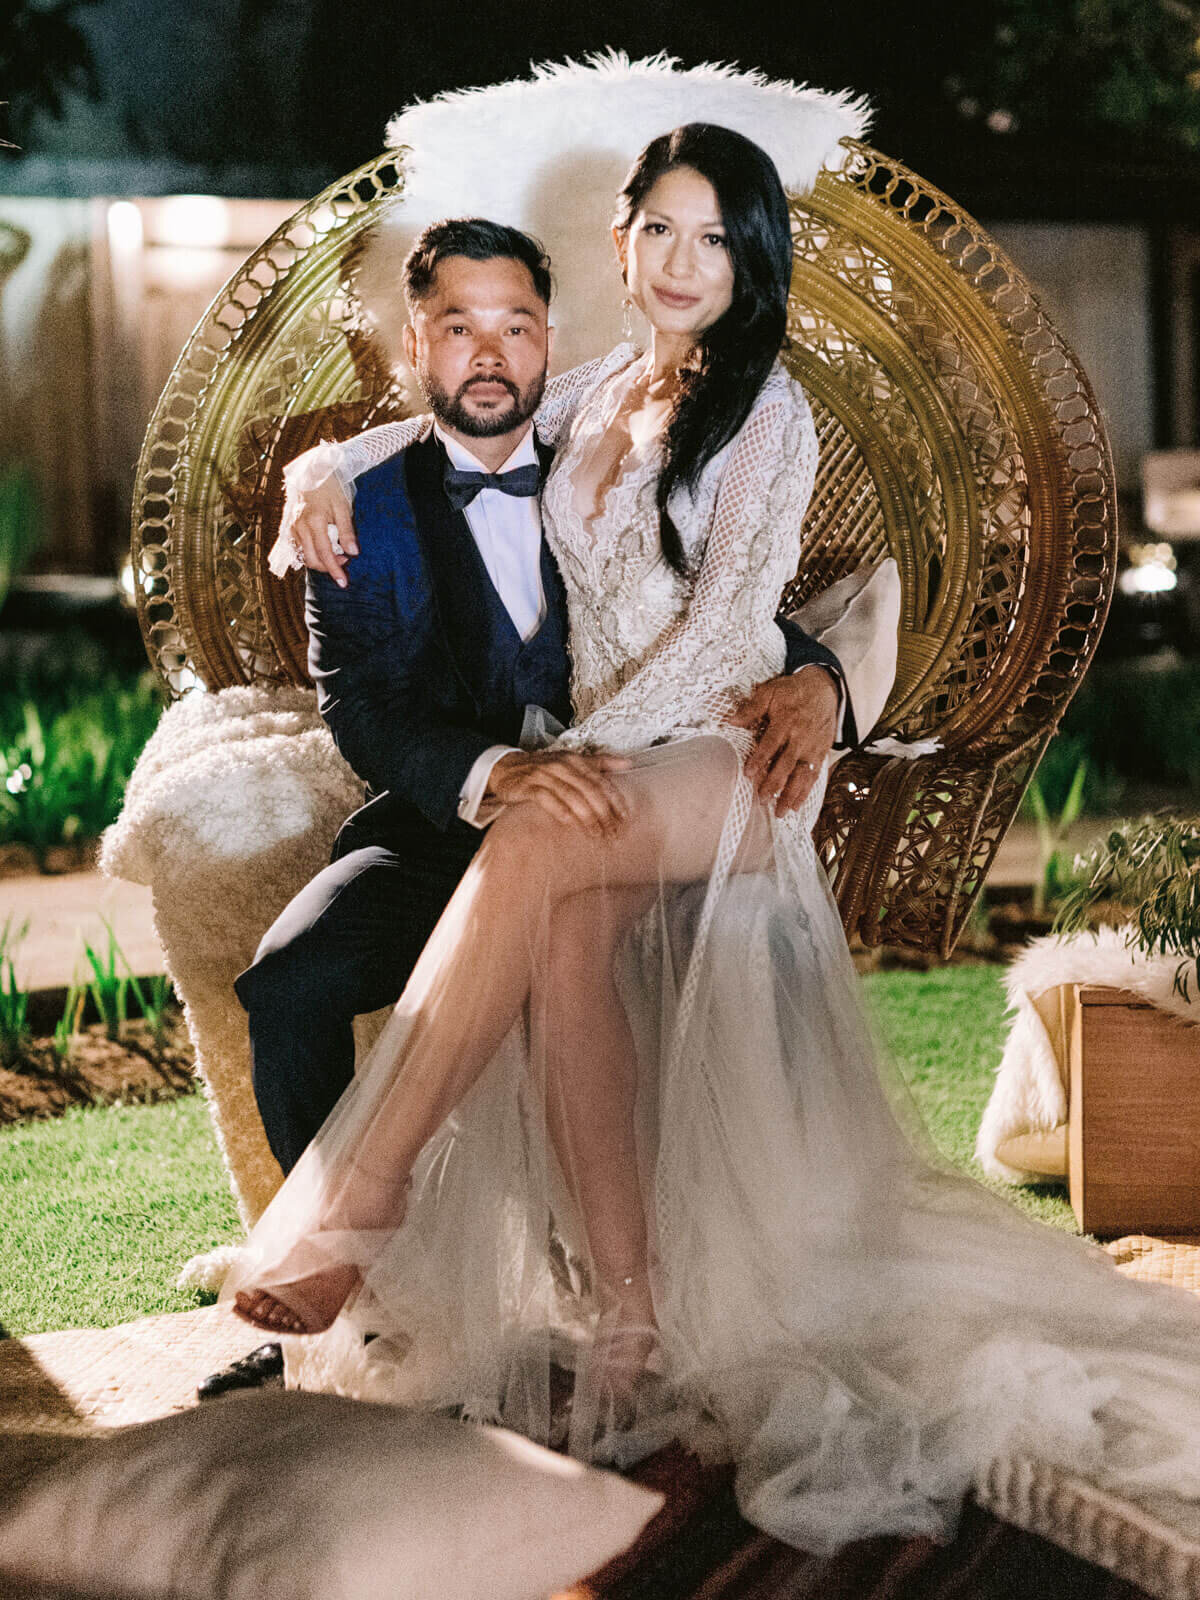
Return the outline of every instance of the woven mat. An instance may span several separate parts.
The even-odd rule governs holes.
[[[155,1316],[110,1329],[74,1330],[0,1341],[0,1433],[46,1433],[87,1434],[113,1427],[148,1421],[195,1404],[198,1381],[262,1344],[264,1335],[216,1306],[188,1312]]]
[[[1105,1247],[1124,1274],[1135,1279],[1166,1283],[1200,1294],[1200,1237],[1193,1236],[1168,1239],[1139,1235],[1129,1235],[1108,1243]]]
[[[102,1429],[146,1421],[194,1405],[197,1382],[261,1344],[264,1336],[216,1306],[189,1312],[156,1316],[106,1330],[75,1330],[0,1341],[0,1432],[87,1434]],[[1200,1293],[1200,1239],[1167,1240],[1132,1234],[1106,1246],[1122,1273],[1144,1280],[1166,1282]]]

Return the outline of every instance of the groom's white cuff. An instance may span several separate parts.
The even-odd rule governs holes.
[[[487,748],[476,760],[469,772],[460,792],[458,815],[460,819],[482,830],[493,820],[502,808],[496,801],[484,802],[484,796],[491,773],[496,763],[504,756],[515,751],[517,747],[501,744]]]

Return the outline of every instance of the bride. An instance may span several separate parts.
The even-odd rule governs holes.
[[[222,1297],[259,1326],[307,1335],[303,1381],[500,1422],[587,1459],[627,1462],[673,1436],[709,1458],[733,1459],[743,1514],[776,1537],[816,1551],[875,1533],[948,1534],[971,1481],[996,1455],[1022,1449],[1115,1486],[1200,1497],[1200,1305],[1183,1292],[1124,1281],[1101,1251],[1036,1224],[937,1160],[869,1034],[841,925],[811,838],[827,770],[794,811],[761,801],[745,770],[751,734],[730,719],[751,687],[781,668],[777,598],[796,566],[818,448],[806,395],[781,363],[792,255],[787,203],[770,159],[741,135],[696,123],[651,142],[620,193],[614,236],[629,293],[653,329],[645,355],[626,345],[551,386],[537,425],[559,445],[543,496],[544,525],[567,587],[576,721],[556,748],[622,752],[617,828],[588,832],[528,802],[501,807],[369,1058],[258,1224]],[[393,424],[340,448],[343,477],[411,442],[414,424]],[[333,484],[306,497],[308,528],[349,522]]]

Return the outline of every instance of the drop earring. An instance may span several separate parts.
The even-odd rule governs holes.
[[[630,295],[626,294],[622,303],[622,332],[624,342],[628,343],[632,342],[633,332],[633,323],[632,318],[634,303]]]

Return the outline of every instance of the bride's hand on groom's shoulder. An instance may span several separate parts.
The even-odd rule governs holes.
[[[831,751],[836,732],[840,693],[828,671],[807,669],[775,678],[757,686],[727,720],[755,733],[755,746],[746,760],[745,772],[763,801],[780,817],[804,803]]]
[[[290,479],[280,524],[280,533],[290,541],[306,568],[324,572],[344,589],[349,580],[343,570],[350,558],[359,553],[350,506],[336,478],[331,476],[309,487]]]
[[[492,768],[484,798],[506,806],[534,804],[557,821],[601,836],[618,833],[630,816],[629,802],[610,774],[627,770],[631,764],[628,757],[603,753],[580,753],[553,751],[515,751],[500,758]]]

